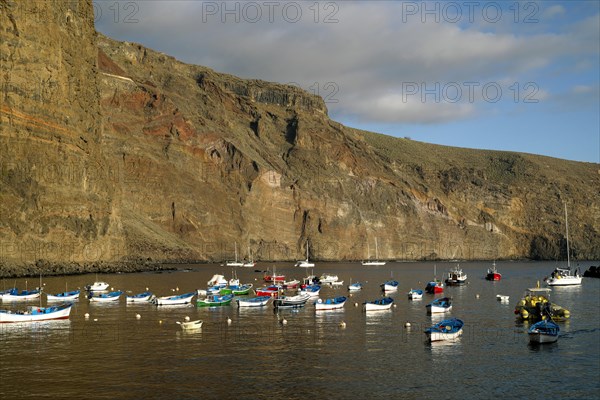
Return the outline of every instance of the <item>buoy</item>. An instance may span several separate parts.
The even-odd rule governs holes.
[[[176,290],[177,291],[179,291],[179,287],[177,285]]]
[[[85,313],[84,315],[85,319],[89,319],[90,315],[89,313]]]
[[[407,321],[404,326],[408,328],[411,327],[411,323]]]
[[[393,304],[393,307],[396,308],[397,308],[397,304]]]
[[[283,325],[286,325],[287,324],[287,320],[284,318],[279,322]]]
[[[140,313],[136,314],[135,318],[136,316],[136,319],[140,320],[138,319],[141,319],[141,315],[139,314]]]
[[[342,328],[345,328],[346,327],[346,323],[343,321],[338,325]]]
[[[354,304],[354,307],[358,307],[358,303],[356,301]]]
[[[96,322],[99,320],[96,318],[92,320],[95,322]]]
[[[146,288],[145,288],[147,292],[149,289],[147,286]]]
[[[480,297],[480,295],[478,294],[476,294],[476,298],[479,299]]]
[[[185,316],[184,320],[187,322],[191,321],[190,320],[190,317],[189,316]]]
[[[164,322],[161,320],[158,321],[160,325],[161,324]]]
[[[227,324],[230,325],[232,324],[232,322],[231,318],[228,317],[227,320]]]

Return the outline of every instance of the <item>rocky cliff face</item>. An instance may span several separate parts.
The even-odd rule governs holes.
[[[232,257],[235,241],[243,257],[251,252],[255,259],[296,259],[304,254],[307,239],[312,257],[322,259],[364,259],[378,238],[380,257],[396,259],[565,258],[563,202],[568,201],[572,250],[577,258],[600,258],[600,206],[598,199],[600,180],[599,166],[523,154],[449,148],[350,129],[330,120],[323,100],[293,87],[260,81],[245,80],[181,62],[136,44],[116,42],[94,33],[91,3],[21,3],[0,0],[1,14],[0,49],[2,89],[0,147],[1,174],[0,257],[6,264],[39,260],[88,262],[143,258],[162,260],[219,260]]]

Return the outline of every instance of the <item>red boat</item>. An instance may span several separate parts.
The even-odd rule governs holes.
[[[443,288],[443,283],[440,281],[434,280],[436,281],[429,281],[425,289],[426,292],[432,294],[442,293],[444,289]]]
[[[273,285],[270,286],[257,289],[256,288],[256,293],[257,297],[264,296],[278,297],[280,287]]]
[[[488,269],[485,279],[491,281],[497,281],[501,280],[502,274],[497,271],[495,262],[494,262],[491,268]]]
[[[265,282],[278,282],[283,283],[285,280],[285,275],[276,274],[275,269],[274,271],[271,275],[268,271],[263,278]]]

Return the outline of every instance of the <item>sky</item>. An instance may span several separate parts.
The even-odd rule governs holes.
[[[452,146],[525,152],[600,164],[600,2],[596,1],[430,1],[169,1],[165,0],[137,1],[93,0],[97,30],[114,39],[139,43],[187,62],[242,77],[292,84],[324,97],[331,118],[348,126],[415,140]]]

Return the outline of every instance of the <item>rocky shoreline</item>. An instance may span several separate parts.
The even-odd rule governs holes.
[[[0,262],[0,278],[15,278],[39,276],[40,274],[44,276],[74,275],[92,273],[129,273],[155,271],[167,271],[176,269],[171,265],[166,265],[154,260],[149,259],[143,259],[113,262],[102,261],[86,263],[68,262],[51,262],[43,260],[39,260],[34,263],[29,263],[13,264]]]

